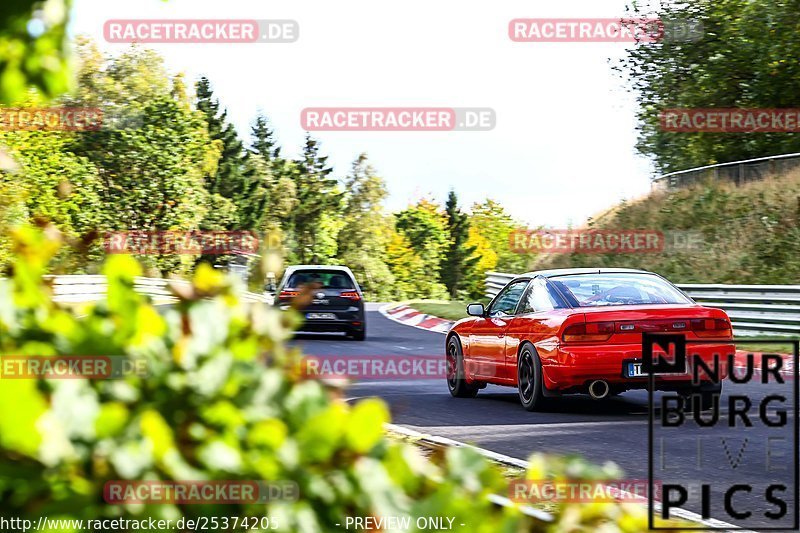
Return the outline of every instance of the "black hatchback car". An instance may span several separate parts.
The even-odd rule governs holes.
[[[275,302],[281,309],[286,309],[292,305],[294,299],[307,291],[311,291],[312,298],[309,304],[298,310],[304,315],[304,324],[299,330],[313,332],[343,332],[355,340],[364,340],[366,336],[365,307],[362,292],[350,268],[339,266],[297,265],[288,267],[278,287]]]

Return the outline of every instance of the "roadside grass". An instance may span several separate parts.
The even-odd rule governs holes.
[[[793,354],[793,344],[790,342],[773,343],[759,342],[769,340],[794,340],[794,337],[784,337],[772,335],[752,335],[754,336],[740,337],[738,338],[744,342],[736,342],[736,350],[743,350],[753,352],[775,353],[784,354]]]
[[[747,338],[749,342],[740,343],[736,343],[736,349],[751,352],[758,352],[784,354],[794,354],[794,349],[793,344],[789,343],[782,343],[778,344],[774,343],[758,343],[756,338],[752,339]]]
[[[413,300],[406,304],[420,312],[448,320],[456,321],[467,316],[466,309],[467,303],[459,301],[427,300]]]
[[[668,245],[662,253],[541,254],[531,269],[575,267],[632,267],[656,272],[676,283],[775,284],[791,284],[800,282],[800,265],[796,252],[800,247],[800,168],[738,186],[724,182],[703,182],[690,187],[667,191],[657,190],[643,198],[623,202],[598,215],[588,226],[594,229],[615,230],[641,229],[663,231]],[[680,238],[692,234],[698,241],[691,245]]]

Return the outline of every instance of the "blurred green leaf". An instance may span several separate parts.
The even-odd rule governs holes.
[[[351,413],[346,429],[346,438],[350,448],[359,453],[366,453],[383,438],[383,425],[389,422],[390,417],[387,407],[381,400],[369,399],[357,403]]]

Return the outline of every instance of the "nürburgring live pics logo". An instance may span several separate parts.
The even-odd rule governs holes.
[[[800,525],[800,508],[798,504],[798,366],[799,340],[755,340],[747,344],[788,345],[793,346],[793,356],[737,352],[735,346],[741,340],[719,341],[687,341],[683,335],[643,333],[642,370],[647,373],[649,381],[648,477],[650,485],[648,500],[649,528],[655,530],[727,530],[731,525],[763,531],[774,530],[797,530]],[[690,374],[695,389],[683,398],[667,391],[654,401],[654,388],[656,375],[668,380],[671,374]],[[698,513],[704,520],[701,527],[667,527],[666,519],[679,518],[680,510]],[[714,345],[713,360],[704,360],[689,350],[687,358],[687,345]],[[696,387],[703,385],[706,391],[724,380],[723,394],[705,394]],[[662,501],[657,503],[653,497],[655,480],[660,484]],[[654,444],[659,446],[658,457],[654,454]],[[658,473],[654,472],[658,460]]]

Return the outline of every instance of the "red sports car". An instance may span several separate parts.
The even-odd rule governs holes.
[[[733,350],[731,321],[724,311],[699,305],[663,277],[646,271],[627,269],[591,269],[581,268],[531,272],[515,278],[500,291],[486,308],[480,303],[467,306],[468,317],[457,322],[447,335],[448,387],[454,397],[473,397],[488,383],[517,387],[522,406],[532,412],[549,398],[568,393],[587,393],[597,400],[629,389],[647,389],[649,380],[641,365],[643,332],[661,332],[685,335],[688,348],[687,363],[698,356],[712,368],[715,353],[723,360]],[[705,381],[693,386],[688,364],[686,374],[656,374],[655,389],[676,391],[686,396],[698,396],[705,409],[721,392],[721,382],[727,375],[725,364],[720,364],[720,382]]]

